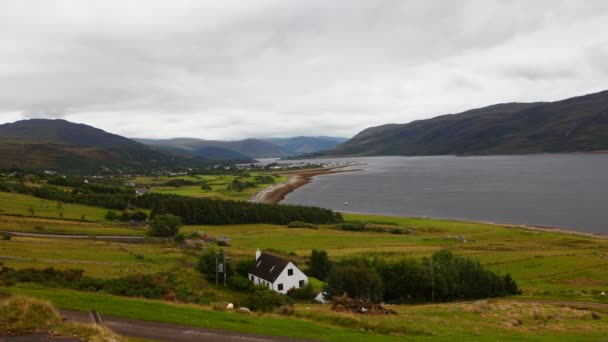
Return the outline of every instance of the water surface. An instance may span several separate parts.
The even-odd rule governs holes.
[[[340,162],[353,161],[365,164],[362,171],[315,177],[311,183],[289,194],[282,203],[312,205],[338,210],[379,214],[495,222],[567,228],[576,230],[608,234],[608,154],[553,154],[549,155],[460,157],[447,156],[435,157],[374,157],[339,159]]]

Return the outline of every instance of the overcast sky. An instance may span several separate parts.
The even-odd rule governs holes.
[[[608,89],[608,1],[529,1],[488,1],[322,0],[154,1],[150,0],[56,1],[0,0],[0,123],[29,118],[60,118],[88,124],[125,136],[158,138],[193,137],[208,139],[308,135],[351,136],[367,127],[388,123],[402,123],[502,102],[555,100]]]

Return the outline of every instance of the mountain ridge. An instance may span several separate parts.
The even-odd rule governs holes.
[[[368,128],[362,131],[349,140],[333,149],[323,151],[314,156],[359,155],[363,156],[384,155],[475,155],[500,154],[521,154],[590,151],[608,149],[608,90],[558,101],[548,102],[519,103],[515,102],[497,104],[453,114],[441,115],[430,119],[418,120],[403,124],[388,124]]]
[[[0,167],[41,168],[75,170],[97,170],[103,168],[129,169],[134,168],[203,166],[209,162],[201,158],[178,156],[164,153],[153,149],[133,140],[84,124],[74,123],[60,119],[28,119],[0,125]]]

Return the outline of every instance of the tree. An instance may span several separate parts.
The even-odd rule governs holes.
[[[198,262],[196,268],[203,276],[209,280],[215,280],[216,270],[216,254],[220,251],[216,248],[208,247],[200,254]]]
[[[178,233],[180,228],[182,224],[181,219],[177,216],[170,214],[165,214],[163,215],[156,215],[152,223],[148,232],[150,236],[163,237],[173,237]]]
[[[198,262],[196,268],[204,277],[210,281],[215,281],[216,277],[216,262],[219,260],[223,261],[222,252],[223,254],[225,250],[212,247],[208,247],[200,254]],[[232,275],[232,270],[228,262],[224,267],[225,272],[229,275]]]
[[[212,189],[212,188],[208,183],[204,182],[205,183],[202,183],[201,189],[206,192],[211,191]]]
[[[518,286],[515,280],[513,280],[509,273],[507,273],[504,278],[504,283],[505,291],[509,294],[521,294],[522,292],[518,287]]]
[[[330,297],[339,296],[345,293],[352,298],[360,297],[369,299],[375,302],[381,301],[383,292],[382,280],[378,273],[363,259],[353,259],[334,266],[326,279],[327,284],[324,290]]]
[[[317,278],[321,280],[325,280],[331,269],[332,265],[325,250],[319,250],[313,249],[309,260],[310,262],[310,272],[309,270],[310,275]]]

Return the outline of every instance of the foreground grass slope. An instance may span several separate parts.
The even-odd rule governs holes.
[[[49,335],[59,337],[75,337],[79,339],[93,342],[112,341],[135,341],[115,334],[110,330],[102,326],[89,324],[71,323],[63,323],[58,311],[48,301],[33,297],[29,297],[20,295],[10,296],[0,299],[0,335],[7,335],[38,334],[42,332],[48,332]]]
[[[48,299],[60,307],[84,311],[95,309],[104,314],[197,327],[201,327],[330,341],[398,341],[402,340],[433,341],[473,340],[480,341],[599,341],[608,334],[608,325],[605,321],[607,313],[596,309],[562,307],[546,304],[529,304],[510,301],[445,304],[418,306],[394,306],[398,313],[394,316],[366,316],[331,312],[327,305],[297,304],[295,316],[282,316],[270,314],[243,315],[232,312],[213,311],[210,307],[137,299],[129,299],[102,294],[84,294],[68,290],[53,290],[24,285],[8,288],[9,292]]]

